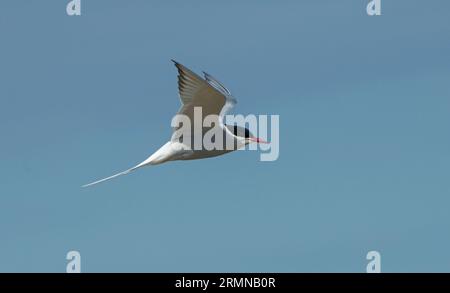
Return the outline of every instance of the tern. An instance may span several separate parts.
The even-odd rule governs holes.
[[[182,115],[189,118],[191,121],[195,121],[195,108],[201,108],[203,116],[211,115],[211,117],[217,117],[212,123],[220,128],[224,138],[224,141],[231,140],[235,146],[233,149],[227,148],[209,150],[202,147],[199,149],[193,148],[187,143],[189,139],[193,139],[194,135],[188,138],[184,137],[181,141],[179,136],[173,135],[170,140],[144,161],[129,169],[111,176],[82,186],[83,187],[91,186],[134,171],[145,166],[156,165],[171,161],[200,159],[218,156],[237,150],[252,142],[259,143],[267,143],[267,142],[253,135],[247,128],[235,125],[226,125],[224,122],[224,117],[234,106],[237,102],[228,89],[216,79],[204,71],[204,79],[183,65],[173,60],[172,60],[178,71],[178,86],[179,96],[182,105],[175,117]],[[202,125],[200,133],[196,135],[202,136],[212,127],[206,127]]]

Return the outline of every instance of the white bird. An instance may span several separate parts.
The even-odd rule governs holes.
[[[178,70],[178,85],[179,95],[182,105],[177,114],[183,114],[189,117],[190,121],[194,121],[194,107],[201,107],[203,117],[210,115],[216,115],[218,121],[213,121],[214,125],[218,125],[222,131],[224,137],[223,141],[226,142],[230,138],[233,142],[235,147],[231,149],[227,148],[208,150],[202,146],[200,149],[192,148],[193,143],[188,144],[185,136],[182,143],[179,138],[173,134],[170,140],[144,161],[129,169],[114,175],[82,186],[83,187],[88,187],[131,172],[142,167],[150,165],[155,165],[170,161],[200,159],[222,155],[240,148],[251,142],[262,143],[268,143],[263,140],[252,135],[247,128],[234,125],[232,126],[224,124],[223,119],[226,114],[236,103],[229,90],[223,86],[220,82],[204,71],[205,80],[183,65],[173,60]],[[202,127],[202,131],[198,135],[203,136],[211,127]],[[193,135],[190,140],[194,140]]]

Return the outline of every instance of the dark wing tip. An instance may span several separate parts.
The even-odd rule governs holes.
[[[172,63],[173,61],[175,66],[179,71],[180,73],[186,71],[190,71],[189,69],[182,64],[173,59],[171,59]]]
[[[180,63],[173,59],[171,59],[171,60],[177,68],[181,65]]]

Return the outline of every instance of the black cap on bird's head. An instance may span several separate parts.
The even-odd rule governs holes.
[[[259,138],[255,136],[250,132],[248,128],[243,127],[235,125],[225,125],[232,134],[233,132],[233,135],[240,138],[244,138],[247,142],[248,143],[252,142],[261,143],[268,143],[268,142]]]

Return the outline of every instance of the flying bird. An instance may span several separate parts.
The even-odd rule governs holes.
[[[199,148],[191,147],[195,131],[192,129],[192,137],[183,137],[182,141],[178,135],[172,135],[170,140],[144,161],[129,169],[111,176],[82,186],[86,187],[94,185],[131,172],[145,166],[156,165],[170,161],[181,160],[189,160],[213,157],[225,154],[238,149],[252,142],[259,143],[267,143],[267,142],[253,135],[247,128],[235,125],[226,125],[224,122],[224,117],[235,105],[236,101],[229,90],[216,79],[204,71],[204,79],[183,65],[173,60],[178,72],[178,88],[180,100],[182,105],[175,117],[180,113],[194,122],[195,107],[200,107],[202,111],[202,116],[212,115],[215,119],[211,124],[220,127],[223,137],[223,142],[232,141],[235,147],[230,149],[225,147],[220,149],[206,149],[203,145]],[[201,131],[196,134],[202,137],[206,132],[212,128],[201,125]],[[174,128],[174,133],[180,128]],[[190,144],[186,143],[190,140]]]

